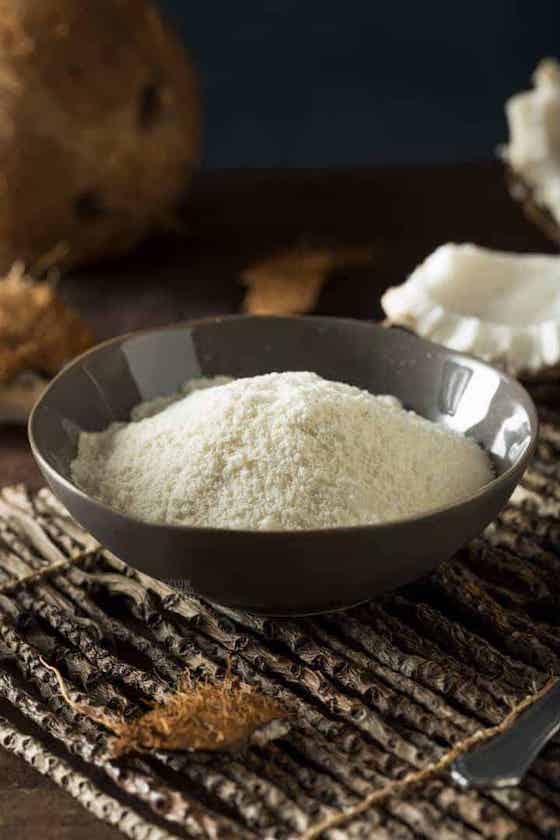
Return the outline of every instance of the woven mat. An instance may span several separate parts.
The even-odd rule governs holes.
[[[273,621],[216,608],[134,571],[102,548],[68,517],[48,490],[31,497],[22,486],[5,488],[0,495],[0,695],[18,712],[0,719],[0,743],[54,780],[98,816],[118,826],[127,836],[157,840],[170,837],[344,838],[349,837],[395,838],[560,837],[560,740],[547,745],[520,788],[479,793],[454,789],[446,771],[426,773],[421,784],[386,787],[445,758],[452,746],[504,720],[512,708],[544,686],[551,674],[560,674],[560,415],[544,414],[537,456],[512,502],[485,537],[439,568],[433,576],[376,602],[345,613],[298,621]],[[274,743],[210,760],[175,753],[115,760],[108,755],[103,728],[69,708],[46,661],[60,669],[73,696],[107,708],[134,711],[150,699],[161,698],[186,669],[195,679],[219,677],[230,664],[235,673],[290,708],[293,717],[289,734]]]

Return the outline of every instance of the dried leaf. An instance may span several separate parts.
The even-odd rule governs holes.
[[[309,249],[300,247],[281,252],[244,270],[241,276],[242,283],[248,288],[243,304],[243,310],[251,314],[264,315],[276,314],[280,315],[303,314],[312,310],[316,304],[323,286],[334,269],[348,265],[363,264],[371,258],[369,250],[362,248]]]
[[[50,375],[55,374],[69,359],[93,344],[93,335],[90,329],[75,311],[62,302],[49,282],[34,282],[27,277],[22,263],[16,263],[5,277],[0,282],[0,382],[10,381],[21,370],[40,371]]]
[[[288,714],[280,705],[251,686],[236,679],[228,672],[221,683],[203,681],[193,685],[186,676],[179,685],[177,691],[168,695],[164,702],[156,704],[148,711],[131,722],[86,704],[76,704],[69,695],[59,671],[45,662],[45,667],[54,672],[64,698],[74,709],[101,724],[115,735],[109,740],[109,748],[114,758],[130,753],[145,753],[157,750],[200,752],[231,751],[242,749],[251,743],[261,745],[286,734]]]

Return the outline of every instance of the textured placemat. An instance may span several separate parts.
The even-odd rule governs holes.
[[[560,668],[560,422],[550,413],[543,415],[541,438],[534,462],[513,501],[487,535],[423,581],[377,602],[340,614],[298,621],[273,621],[215,608],[134,571],[103,549],[67,516],[48,490],[31,497],[23,487],[4,488],[0,497],[0,694],[15,712],[0,720],[0,743],[52,778],[96,814],[134,838],[195,837],[360,837],[391,838],[560,837],[560,741],[547,746],[520,788],[480,793],[459,791],[450,784],[445,766],[454,744],[471,743],[480,731],[501,725],[513,708],[534,696]],[[186,668],[194,680],[221,675],[227,667],[289,708],[292,716],[290,733],[279,741],[208,761],[179,753],[114,760],[107,752],[105,730],[67,705],[54,675],[44,663],[57,666],[73,695],[106,708],[133,711],[148,700],[162,698]]]

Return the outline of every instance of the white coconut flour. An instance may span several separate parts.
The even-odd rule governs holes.
[[[375,523],[401,518],[462,499],[492,479],[489,459],[476,443],[404,409],[394,397],[380,396],[306,372],[286,372],[230,381],[223,378],[189,383],[180,394],[136,407],[130,423],[114,424],[102,433],[82,433],[71,474],[81,488],[114,508],[151,522],[244,529],[303,529]]]

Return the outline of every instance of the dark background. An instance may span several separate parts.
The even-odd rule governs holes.
[[[527,87],[536,62],[545,55],[560,55],[560,3],[494,0],[404,2],[368,0],[242,0],[236,3],[225,0],[160,0],[161,5],[181,30],[202,75],[206,112],[206,163],[210,166],[317,166],[481,160],[493,157],[496,145],[507,138],[502,104],[512,92]]]

